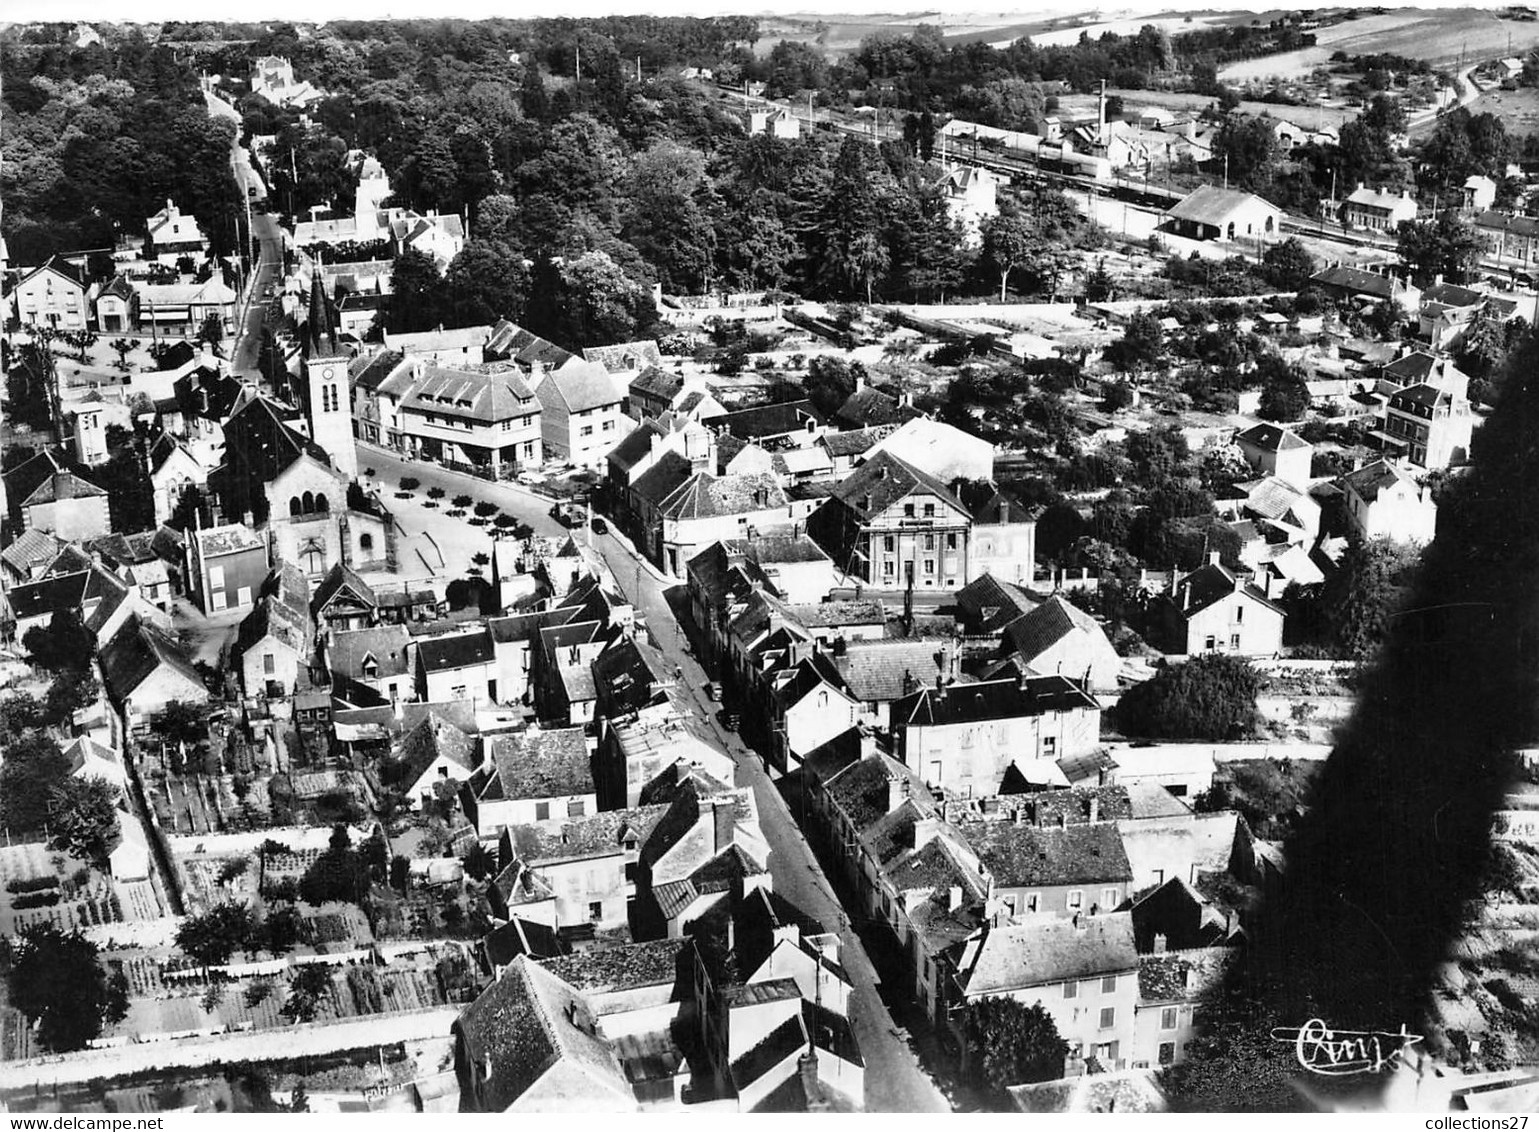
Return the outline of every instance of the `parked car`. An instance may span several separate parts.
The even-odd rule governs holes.
[[[570,509],[566,504],[558,502],[552,505],[548,513],[550,517],[562,525],[569,528],[574,524]]]
[[[607,533],[608,529],[607,523],[605,519],[599,516],[594,516],[591,521],[591,528],[594,533],[603,534]]]

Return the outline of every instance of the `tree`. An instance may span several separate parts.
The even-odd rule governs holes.
[[[300,1080],[292,1091],[288,1107],[289,1113],[309,1113],[311,1110],[304,1082]]]
[[[97,945],[76,931],[65,934],[50,922],[22,928],[10,971],[10,1002],[37,1025],[37,1040],[45,1049],[60,1053],[84,1048],[90,1041],[100,1036],[104,1025],[121,1020],[127,1013],[126,983],[121,975],[110,978],[98,961]]]
[[[100,868],[105,867],[109,852],[118,833],[120,791],[116,786],[95,777],[70,778],[51,787],[48,804],[51,833],[50,848],[67,852]]]
[[[1141,312],[1130,317],[1121,339],[1107,347],[1104,353],[1105,360],[1119,370],[1140,371],[1153,367],[1164,355],[1164,332],[1158,320],[1151,313]]]
[[[407,891],[409,876],[409,859],[401,855],[397,855],[392,858],[390,869],[390,886],[403,893]]]
[[[1263,268],[1268,281],[1280,290],[1295,291],[1303,289],[1317,270],[1316,262],[1297,237],[1290,237],[1280,243],[1268,247],[1263,255]]]
[[[117,359],[114,363],[115,367],[125,372],[131,368],[126,357],[136,346],[135,341],[125,338],[116,338],[110,344],[111,348],[117,355]]]
[[[386,326],[394,333],[418,332],[433,328],[438,322],[437,308],[441,279],[437,265],[432,256],[414,249],[408,249],[396,258],[392,266],[392,292],[386,309]]]
[[[523,319],[530,277],[524,265],[522,252],[511,246],[475,238],[469,241],[450,264],[437,294],[437,305],[443,325],[456,327],[489,324],[503,318],[517,322]]]
[[[154,729],[168,744],[198,744],[207,737],[207,711],[203,706],[186,701],[174,700],[167,703],[155,721]]]
[[[1298,374],[1290,372],[1275,377],[1264,386],[1260,398],[1259,415],[1267,420],[1289,422],[1298,420],[1307,412],[1312,401],[1307,385]]]
[[[1342,657],[1361,660],[1372,655],[1386,636],[1390,621],[1411,583],[1418,556],[1416,551],[1383,538],[1368,540],[1353,537],[1337,569],[1326,582],[1321,596],[1322,612],[1333,629],[1333,643]]]
[[[1160,1084],[1170,1097],[1172,1110],[1184,1112],[1308,1112],[1313,1108],[1294,1085],[1300,1070],[1291,1047],[1272,1036],[1274,1028],[1298,1026],[1296,1016],[1279,1017],[1265,997],[1243,978],[1235,974],[1196,1006],[1204,1021],[1197,1034],[1187,1042],[1182,1061],[1161,1071]],[[1318,1016],[1307,1011],[1297,1016],[1305,1018]]]
[[[1205,654],[1183,663],[1165,666],[1152,678],[1128,689],[1114,709],[1117,724],[1125,734],[1146,738],[1181,740],[1230,741],[1254,734],[1257,720],[1256,697],[1261,685],[1260,675],[1245,659],[1219,654]]]
[[[70,767],[57,745],[41,733],[31,732],[8,742],[0,766],[0,823],[14,835],[43,830],[50,817],[49,801],[53,789],[69,779]]]
[[[966,1060],[973,1077],[1001,1094],[1011,1086],[1057,1080],[1063,1076],[1068,1044],[1060,1035],[1053,1019],[1039,1001],[1029,1006],[1010,997],[989,997],[970,1003],[961,1011],[961,1024]]]
[[[77,611],[61,609],[55,612],[46,626],[34,626],[23,635],[22,642],[34,663],[53,672],[77,671],[89,668],[91,659],[95,652],[95,636],[86,628]]]
[[[237,952],[251,949],[256,923],[250,906],[237,901],[225,901],[198,915],[188,917],[179,925],[175,938],[178,947],[191,959],[205,967],[223,965]]]
[[[1257,759],[1224,763],[1222,777],[1216,777],[1209,789],[1198,794],[1193,803],[1197,812],[1210,813],[1225,810],[1238,811],[1256,836],[1270,840],[1282,840],[1289,834],[1308,798],[1311,781],[1308,765],[1290,760]]]
[[[1484,250],[1483,242],[1473,227],[1451,210],[1440,213],[1435,219],[1402,223],[1399,230],[1397,249],[1402,261],[1412,269],[1414,281],[1420,286],[1427,286],[1439,274],[1450,282],[1464,282]]]
[[[67,670],[56,675],[50,685],[44,701],[46,722],[61,725],[70,725],[75,712],[95,702],[100,690],[99,684],[92,672],[85,670]]]
[[[1278,149],[1278,139],[1273,120],[1232,112],[1225,117],[1214,137],[1213,153],[1215,162],[1224,165],[1231,182],[1245,189],[1256,189],[1264,186],[1272,177]]]
[[[465,871],[476,880],[482,880],[496,871],[496,858],[478,841],[472,845],[463,860]]]
[[[1008,214],[1003,211],[985,221],[982,228],[983,256],[1000,278],[1000,302],[1005,301],[1009,276],[1014,269],[1028,262],[1036,245],[1027,219],[1019,214]]]
[[[332,993],[332,977],[325,963],[310,963],[301,966],[294,972],[287,999],[280,1011],[281,1015],[292,1022],[301,1023],[313,1021],[319,1012],[322,997]]]

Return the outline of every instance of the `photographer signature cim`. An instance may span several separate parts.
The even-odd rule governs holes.
[[[1378,1073],[1406,1060],[1412,1048],[1423,1040],[1423,1036],[1410,1034],[1402,1023],[1398,1032],[1332,1030],[1322,1019],[1311,1019],[1300,1028],[1278,1027],[1271,1030],[1271,1037],[1294,1045],[1296,1059],[1301,1067],[1317,1075],[1332,1076]]]

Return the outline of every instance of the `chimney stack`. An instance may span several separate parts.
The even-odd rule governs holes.
[[[1093,824],[1100,820],[1100,799],[1098,794],[1091,796],[1089,807],[1089,822]]]
[[[1164,954],[1167,948],[1167,938],[1165,934],[1161,933],[1156,933],[1153,940],[1153,954]]]
[[[715,850],[718,854],[724,851],[733,843],[735,827],[735,804],[730,798],[717,798],[713,804],[713,815]]]
[[[961,909],[963,890],[960,885],[952,885],[949,890],[948,897],[948,911],[954,913]]]

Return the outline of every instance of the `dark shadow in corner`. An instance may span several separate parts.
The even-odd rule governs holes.
[[[1512,752],[1535,738],[1536,646],[1539,641],[1539,334],[1531,333],[1514,354],[1501,404],[1475,436],[1472,467],[1453,482],[1439,506],[1437,540],[1427,551],[1411,597],[1395,618],[1377,663],[1364,675],[1354,712],[1319,777],[1307,817],[1286,846],[1286,876],[1261,902],[1247,954],[1232,968],[1205,1023],[1205,1039],[1215,1034],[1223,1051],[1201,1073],[1172,1073],[1167,1081],[1175,1108],[1310,1108],[1299,1090],[1368,1099],[1385,1084],[1382,1076],[1320,1077],[1300,1070],[1289,1047],[1253,1032],[1271,1026],[1297,1027],[1316,1017],[1337,1029],[1425,1034],[1427,1052],[1439,1053],[1433,1015],[1436,973],[1483,902],[1494,859],[1490,837],[1494,815],[1517,770]],[[1223,1093],[1224,1057],[1238,1083]],[[1265,1082],[1252,1077],[1265,1062]]]

